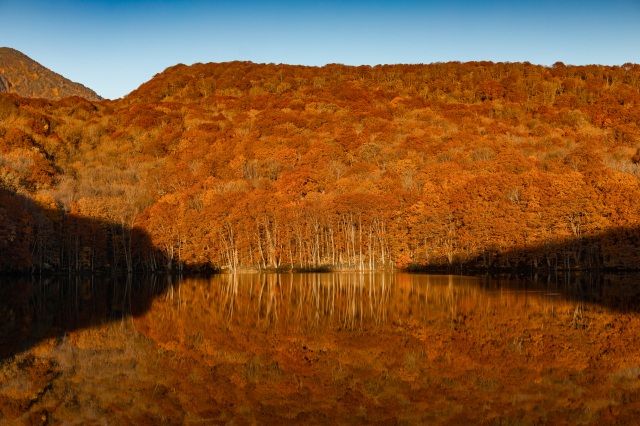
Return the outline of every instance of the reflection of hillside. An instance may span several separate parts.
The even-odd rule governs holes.
[[[630,311],[636,311],[640,305],[640,293],[639,278],[636,273],[631,275],[621,275],[613,278],[602,283],[601,290],[601,303],[606,306],[614,306],[621,310]]]
[[[2,356],[18,351],[22,351],[43,339],[57,338],[69,332],[150,313],[152,318],[159,316],[173,318],[171,327],[184,327],[185,323],[204,321],[206,326],[270,329],[275,331],[320,332],[324,329],[364,330],[378,326],[413,321],[463,320],[462,312],[481,312],[487,315],[515,315],[524,310],[538,309],[542,311],[585,303],[617,311],[636,311],[640,305],[640,293],[637,274],[617,275],[573,275],[474,277],[377,272],[373,273],[344,272],[323,274],[226,274],[203,278],[173,279],[169,276],[143,276],[127,275],[120,278],[87,276],[58,276],[34,278],[13,278],[0,281],[0,352]]]
[[[213,276],[209,278],[189,278],[179,284],[179,293],[169,293],[169,298],[187,309],[206,310],[213,322],[221,324],[239,324],[249,327],[298,327],[311,328],[334,327],[353,328],[362,323],[371,321],[375,323],[386,320],[387,308],[391,289],[395,286],[394,274],[384,273],[369,274],[349,273],[309,274],[226,274]]]
[[[107,277],[72,275],[21,277],[3,278],[0,282],[0,359],[13,352],[21,352],[45,339],[58,339],[68,333],[81,329],[101,326],[107,323],[141,315],[148,311],[154,298],[164,293],[171,280],[157,276],[140,276],[126,275],[121,277],[105,276]]]
[[[179,282],[165,297],[154,302],[152,317],[168,319],[176,330],[214,327],[269,330],[285,333],[289,330],[299,332],[321,332],[328,329],[362,330],[414,321],[425,322],[447,319],[455,322],[464,320],[464,313],[475,312],[487,316],[515,316],[537,310],[545,312],[560,308],[575,309],[577,305],[591,304],[613,310],[637,309],[615,291],[622,288],[631,292],[633,276],[602,275],[526,277],[474,277],[394,273],[383,272],[369,273],[344,272],[324,274],[228,274],[199,279],[189,278]],[[638,300],[636,292],[633,300]]]

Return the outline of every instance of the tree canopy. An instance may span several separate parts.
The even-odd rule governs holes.
[[[601,268],[640,268],[640,128],[640,64],[542,67],[526,63],[450,63],[351,67],[336,64],[313,67],[233,62],[172,66],[121,100],[92,102],[76,97],[53,101],[0,94],[0,250],[0,270],[39,268],[64,269],[124,268],[128,269],[347,268]]]

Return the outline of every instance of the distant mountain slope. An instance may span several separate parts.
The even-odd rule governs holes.
[[[93,91],[78,83],[73,82],[43,66],[15,49],[0,46],[0,92],[15,93],[24,97],[59,99],[76,95],[92,101],[97,101],[103,99]]]

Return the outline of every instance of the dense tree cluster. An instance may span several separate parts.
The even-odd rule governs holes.
[[[0,269],[157,269],[318,268],[458,267],[491,268],[640,268],[640,65],[608,66],[538,66],[527,63],[448,63],[421,65],[310,67],[235,62],[220,64],[177,65],[164,71],[121,100],[94,102],[72,97],[60,101],[30,100],[7,94],[0,95],[0,246]]]

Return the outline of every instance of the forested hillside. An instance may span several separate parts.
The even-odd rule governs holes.
[[[17,50],[5,47],[0,47],[0,92],[14,93],[26,97],[34,97],[50,99],[59,99],[76,95],[91,100],[101,100],[100,96],[93,91],[82,85],[74,82],[48,69]]]
[[[0,269],[122,269],[355,268],[583,268],[640,269],[640,65],[608,66],[538,66],[525,63],[450,63],[361,67],[330,65],[321,68],[237,62],[171,67],[121,100],[92,102],[77,97],[54,101],[27,99],[0,93]]]

